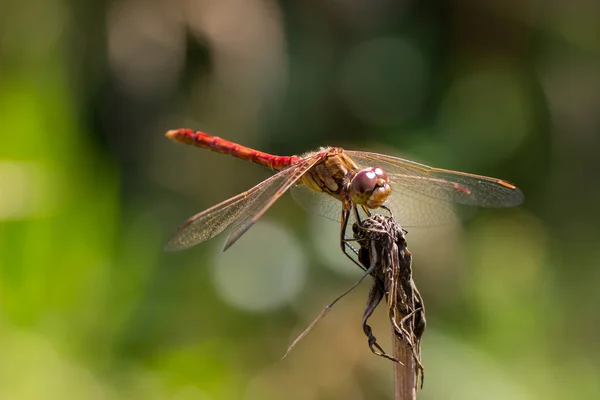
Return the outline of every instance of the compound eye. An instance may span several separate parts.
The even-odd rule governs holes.
[[[386,182],[388,182],[388,176],[387,174],[382,168],[378,167],[374,167],[373,166],[372,171],[376,174],[377,178],[382,179]]]
[[[352,181],[352,189],[354,193],[358,194],[371,193],[375,189],[378,177],[376,173],[370,169],[358,172],[355,176]]]

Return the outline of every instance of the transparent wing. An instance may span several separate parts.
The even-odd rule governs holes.
[[[292,196],[296,202],[309,212],[325,217],[334,221],[340,222],[341,218],[342,205],[341,201],[323,192],[314,191],[303,184],[293,186],[290,191]]]
[[[251,227],[258,218],[291,186],[318,161],[317,157],[304,159],[255,186],[249,190],[222,202],[192,217],[183,223],[172,236],[165,247],[166,251],[173,251],[185,249],[210,239],[220,233],[229,226],[233,224],[233,229],[225,245],[225,250]]]
[[[361,168],[373,166],[378,166],[384,169],[388,174],[392,188],[392,197],[396,204],[403,196],[422,199],[427,198],[442,200],[448,202],[481,207],[509,207],[519,205],[523,200],[523,195],[521,191],[510,183],[499,179],[483,176],[436,168],[399,158],[374,153],[354,151],[347,151],[347,153]]]
[[[433,198],[408,190],[404,192],[393,187],[391,196],[386,203],[392,210],[395,218],[403,227],[426,226],[433,226],[453,223],[459,220],[457,207],[450,202]],[[335,221],[340,221],[342,202],[322,192],[317,192],[302,185],[298,185],[291,188],[291,193],[295,201],[308,211]]]

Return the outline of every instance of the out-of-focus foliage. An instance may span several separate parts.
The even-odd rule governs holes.
[[[222,237],[183,253],[163,254],[162,246],[179,221],[266,178],[269,172],[247,163],[167,141],[162,132],[177,127],[195,128],[273,153],[298,154],[325,144],[379,151],[444,167],[500,177],[519,184],[527,199],[520,209],[482,211],[460,226],[409,229],[408,242],[414,257],[415,278],[425,300],[429,325],[422,344],[427,377],[421,399],[600,399],[600,292],[600,162],[600,3],[592,1],[559,2],[479,1],[426,2],[377,0],[215,1],[122,0],[109,2],[24,1],[0,3],[0,399],[346,399],[359,400],[392,398],[392,364],[371,354],[359,325],[369,284],[348,295],[285,361],[280,359],[288,345],[320,310],[358,278],[359,272],[339,254],[336,223],[308,214],[286,197],[226,253],[221,253]],[[374,327],[381,342],[389,333],[383,311]]]

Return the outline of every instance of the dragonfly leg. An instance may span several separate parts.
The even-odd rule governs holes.
[[[368,218],[369,218],[373,215],[372,214],[369,208],[364,205],[361,205],[361,208]],[[354,207],[354,211],[357,218],[358,223],[362,226],[362,222],[358,217],[358,209],[355,204]]]
[[[346,232],[348,225],[349,219],[350,209],[346,207],[342,210],[341,218],[340,245],[343,253],[355,264],[361,269],[366,271],[366,268],[361,264],[351,255],[347,251],[349,248],[357,257],[358,252],[355,248],[348,243],[350,241],[346,237]]]
[[[391,218],[393,219],[394,217],[393,211],[387,206],[385,204],[378,207],[385,209],[388,213],[389,213]],[[402,228],[403,233],[406,235],[408,234],[408,231],[406,229]]]
[[[362,227],[363,223],[360,217],[357,206],[355,204],[352,208],[356,219],[356,222],[358,226]],[[366,210],[364,206],[362,206],[364,211]],[[368,215],[367,213],[367,217],[370,217],[369,213]]]
[[[355,238],[347,238],[346,234],[349,218],[349,210],[345,208],[342,212],[341,242],[342,250],[345,255],[352,259],[353,262],[358,265],[364,270],[365,269],[363,266],[356,262],[354,258],[350,257],[346,251],[348,247],[355,255],[359,256],[359,251],[353,247],[350,243],[360,241],[365,239]],[[385,233],[385,231],[380,231],[376,229],[372,228],[365,228],[361,219],[359,211],[357,206],[353,204],[352,208],[356,221],[353,227],[353,230],[357,229],[366,230],[372,232],[376,232]],[[364,205],[360,205],[367,216],[367,217],[371,217],[371,212]]]
[[[387,233],[387,231],[374,228],[365,228],[360,220],[359,215],[358,208],[354,205],[354,210],[355,216],[358,222],[357,226],[360,229],[371,232],[375,232],[385,234]],[[370,211],[366,206],[362,205],[361,206],[363,210],[369,219],[373,215]],[[391,215],[393,219],[393,215],[390,209],[383,205],[379,207],[381,207],[385,208]]]
[[[357,208],[355,204],[353,207],[353,211],[355,216],[356,222],[356,228],[359,229],[366,229],[362,226],[362,222]],[[347,243],[352,242],[357,242],[365,239],[357,238],[346,238],[345,235],[345,229],[343,229],[343,241]],[[370,216],[370,212],[363,206],[361,206],[367,215],[369,218]],[[347,245],[352,249],[354,253],[358,255],[358,251],[351,246]],[[346,220],[346,228],[348,223]]]
[[[392,210],[384,204],[385,205],[380,205],[379,207],[384,209],[389,213],[392,218],[394,217]]]
[[[394,218],[393,212],[389,207],[384,204],[379,207],[382,208],[386,210],[390,215],[391,218]],[[405,235],[409,233],[408,232],[406,229],[402,228],[402,230]]]

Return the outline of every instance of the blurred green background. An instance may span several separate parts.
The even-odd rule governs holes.
[[[415,279],[427,307],[428,328],[422,341],[426,383],[420,399],[600,399],[600,245],[600,162],[600,2],[321,0],[174,1],[160,0],[82,1],[1,1],[0,7],[0,399],[247,399],[392,399],[392,364],[370,353],[360,322],[370,284],[366,283],[335,306],[331,314],[283,361],[279,360],[290,343],[326,305],[355,281],[361,273],[339,254],[336,223],[304,212],[286,195],[231,250],[222,254],[223,236],[185,252],[164,254],[162,247],[177,225],[185,218],[256,184],[270,174],[259,166],[169,141],[163,135],[168,128],[195,128],[275,154],[298,154],[326,144],[382,152],[448,168],[499,177],[516,183],[526,195],[525,205],[515,209],[481,211],[460,226],[409,229],[408,242],[414,257]],[[372,321],[381,343],[389,350],[389,328],[383,307]]]

